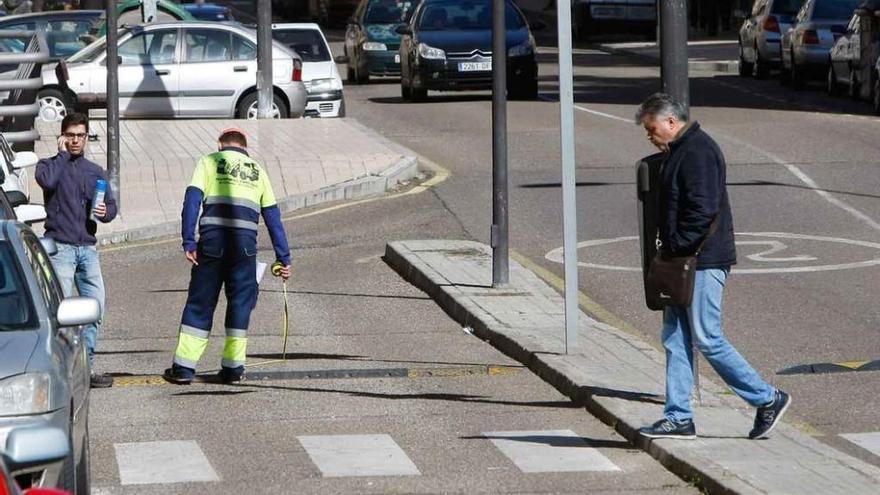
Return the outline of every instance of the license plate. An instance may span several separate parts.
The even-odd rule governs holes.
[[[485,61],[483,62],[463,62],[459,63],[459,71],[461,72],[492,71],[492,61]]]
[[[395,54],[394,57],[394,63],[400,63],[400,56],[399,54]]]

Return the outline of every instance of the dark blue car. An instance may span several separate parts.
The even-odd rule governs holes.
[[[400,47],[402,97],[406,100],[420,101],[426,99],[428,90],[445,91],[492,89],[492,0],[425,0],[417,8],[408,24],[399,26],[396,31],[403,36]],[[538,94],[536,46],[528,24],[520,9],[511,1],[506,1],[507,84],[509,97],[517,99],[536,99]],[[543,27],[536,24],[535,29]]]

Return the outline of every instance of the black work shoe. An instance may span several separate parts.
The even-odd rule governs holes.
[[[91,388],[107,388],[112,387],[113,383],[113,377],[107,374],[97,373],[92,373],[90,376],[90,384]]]
[[[641,428],[639,431],[640,435],[650,438],[696,439],[695,426],[693,420],[686,420],[679,422],[675,422],[665,418],[654,423],[653,425]]]
[[[193,380],[195,375],[194,371],[174,366],[174,367],[166,369],[163,374],[163,378],[168,382],[179,385],[189,385]]]
[[[779,422],[791,403],[791,396],[780,390],[776,390],[774,401],[767,405],[758,408],[754,422],[753,428],[749,433],[749,439],[757,439],[766,437],[775,427]]]
[[[244,377],[244,366],[238,366],[240,367],[232,368],[222,367],[217,376],[222,383],[228,384],[235,383],[243,381]]]

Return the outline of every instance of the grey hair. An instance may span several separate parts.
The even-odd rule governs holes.
[[[682,122],[688,122],[688,113],[684,106],[671,96],[665,93],[659,92],[653,94],[643,101],[639,107],[635,115],[635,123],[640,126],[646,117],[664,117],[673,116],[678,120]]]

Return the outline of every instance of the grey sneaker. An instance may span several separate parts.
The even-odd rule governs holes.
[[[766,437],[775,427],[779,422],[791,403],[791,396],[782,391],[777,390],[773,402],[767,405],[758,408],[754,422],[753,428],[749,433],[749,439],[757,439]]]
[[[676,422],[664,418],[650,426],[644,427],[639,430],[641,435],[650,438],[696,439],[696,435],[695,426],[692,420],[687,420],[680,422]]]

